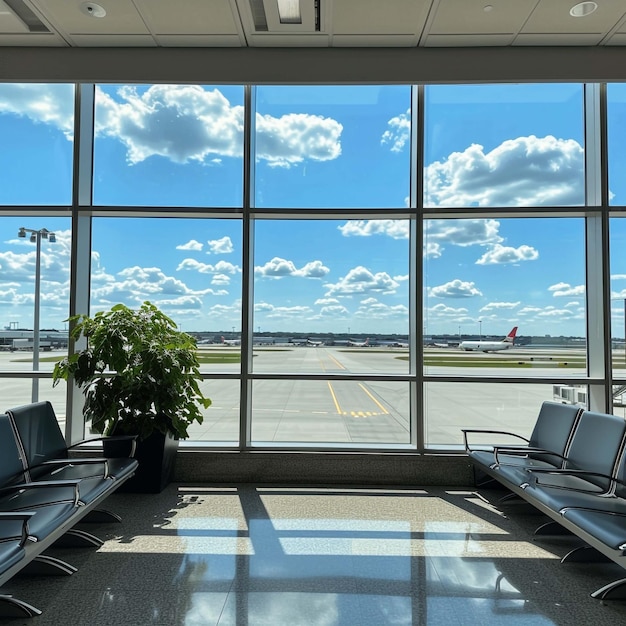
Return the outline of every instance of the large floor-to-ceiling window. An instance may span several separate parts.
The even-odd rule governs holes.
[[[192,427],[188,446],[277,449],[450,450],[461,446],[461,428],[490,427],[529,431],[542,401],[555,400],[622,412],[626,372],[624,354],[623,223],[623,135],[625,91],[622,85],[544,84],[488,85],[230,85],[100,84],[60,85],[0,83],[0,222],[3,234],[0,250],[0,386],[6,409],[35,399],[50,399],[74,438],[82,428],[79,400],[62,385],[51,387],[51,368],[67,351],[67,315],[103,310],[120,301],[133,307],[149,299],[197,339],[206,395],[213,399],[203,424]]]

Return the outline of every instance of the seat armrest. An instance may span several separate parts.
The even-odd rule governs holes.
[[[504,446],[499,446],[494,449],[494,455],[495,465],[506,465],[506,463],[501,463],[499,460],[499,454],[506,454],[510,456],[514,456],[527,455],[531,453],[539,455],[543,455],[552,457],[556,457],[562,460],[566,459],[560,454],[545,449],[529,446],[524,447]]]
[[[508,436],[528,442],[528,439],[518,434],[507,431],[492,430],[486,429],[461,429],[463,434],[465,450],[468,452],[471,451],[467,435],[470,434],[490,434]]]
[[[139,435],[116,435],[114,436],[105,436],[88,439],[77,442],[67,447],[68,451],[76,448],[80,446],[96,443],[113,442],[122,442],[127,441],[131,443],[128,456],[130,458],[134,458],[136,450],[136,443]]]
[[[109,466],[108,459],[103,457],[99,458],[69,458],[59,459],[51,459],[29,467],[29,470],[45,467],[55,466],[64,467],[70,465],[96,465],[98,464],[103,465],[103,471],[99,474],[92,475],[95,477],[99,476],[103,478],[109,478]]]
[[[583,478],[587,477],[594,478],[602,478],[609,481],[609,489],[611,489],[615,483],[621,482],[613,476],[599,472],[595,472],[581,469],[567,468],[556,468],[552,469],[546,468],[525,468],[530,475],[530,481],[521,485],[522,488],[526,488],[531,485],[542,485],[559,489],[587,493],[594,493],[598,494],[609,493],[595,484],[596,489],[585,489],[581,487],[571,487],[545,482],[540,480],[540,476],[554,475],[559,476],[571,476]]]
[[[23,546],[27,540],[31,539],[28,526],[28,522],[35,514],[35,512],[0,512],[0,521],[4,520],[11,521],[22,521],[22,530],[20,538],[20,546]],[[37,539],[31,538],[35,541]]]
[[[49,481],[43,481],[23,483],[0,487],[0,495],[17,491],[38,489],[57,488],[63,488],[72,487],[74,490],[74,502],[77,507],[80,503],[80,489],[79,491],[80,480],[65,480]],[[51,501],[50,504],[63,502],[63,500],[58,500],[56,501]]]

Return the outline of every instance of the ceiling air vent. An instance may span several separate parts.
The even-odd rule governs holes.
[[[31,33],[50,33],[51,31],[47,27],[31,9],[21,0],[3,0],[5,4],[9,7],[26,26]]]
[[[255,30],[272,33],[306,33],[319,32],[321,24],[320,15],[321,0],[249,0]]]
[[[268,28],[267,21],[263,0],[249,0],[254,24],[256,31],[263,31],[267,32]]]

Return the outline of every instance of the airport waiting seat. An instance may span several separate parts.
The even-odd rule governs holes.
[[[100,511],[96,508],[112,493],[125,482],[126,477],[115,479],[98,475],[62,480],[45,479],[31,480],[29,472],[24,469],[23,451],[10,416],[6,414],[0,414],[0,587],[18,573],[27,572],[38,574],[70,575],[77,571],[75,567],[57,557],[44,553],[50,546],[101,546],[103,541],[75,527],[95,512],[101,518]],[[12,597],[0,595],[0,617],[30,617],[40,614],[39,610]]]
[[[545,401],[541,407],[532,432],[528,439],[518,434],[507,431],[480,429],[462,429],[464,441],[465,450],[474,467],[486,475],[501,482],[508,479],[513,482],[519,484],[525,479],[525,469],[536,467],[554,468],[562,466],[569,446],[583,410],[582,407]],[[524,441],[519,444],[505,443],[488,446],[471,444],[469,439],[475,439],[477,435],[486,436],[497,436],[508,440]]]
[[[24,468],[31,480],[53,479],[58,480],[66,479],[70,480],[105,477],[112,480],[129,478],[135,471],[139,462],[133,458],[135,437],[130,436],[94,438],[67,446],[52,405],[49,401],[42,401],[7,410],[23,450],[26,463]],[[70,453],[81,445],[102,442],[104,439],[130,441],[129,457],[113,458],[95,457],[97,458],[70,457]],[[96,494],[83,490],[83,497],[88,499]],[[93,482],[101,488],[106,487],[99,481]]]

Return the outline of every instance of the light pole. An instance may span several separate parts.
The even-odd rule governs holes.
[[[40,324],[40,293],[41,265],[41,239],[47,239],[51,244],[56,241],[55,233],[51,232],[44,228],[37,230],[21,227],[18,232],[18,237],[25,238],[27,232],[30,233],[30,243],[36,243],[36,260],[35,281],[34,304],[33,352],[33,372],[39,371]],[[38,402],[39,379],[34,376],[32,382],[32,402]]]
[[[483,340],[482,339],[482,320],[480,320],[478,321],[479,325],[479,341]]]

